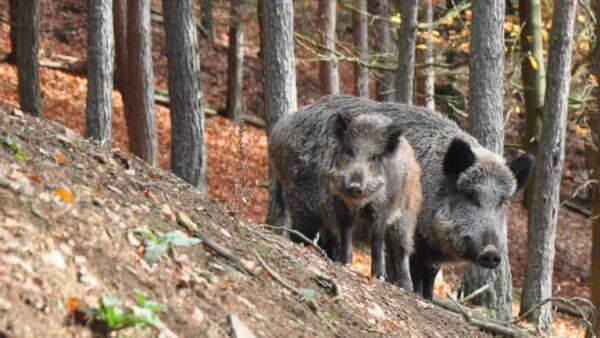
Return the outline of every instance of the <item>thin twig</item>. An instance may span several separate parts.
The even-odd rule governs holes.
[[[490,288],[490,283],[486,284],[480,288],[474,291],[470,294],[460,300],[459,303],[464,304],[464,303],[477,297],[485,292]]]
[[[327,256],[325,250],[321,248],[318,244],[306,237],[305,235],[298,231],[293,229],[290,229],[286,227],[282,227],[274,226],[266,224],[262,224],[259,226],[266,228],[274,230],[278,230],[285,231],[289,233],[297,236],[301,239],[306,243],[309,244],[315,249],[323,256]]]
[[[303,297],[303,292],[299,289],[295,287],[281,277],[276,271],[269,267],[266,263],[261,257],[259,253],[254,249],[255,256],[259,263],[262,267],[272,278],[274,280],[298,297]]]

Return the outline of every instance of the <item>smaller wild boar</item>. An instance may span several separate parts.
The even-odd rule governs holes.
[[[394,264],[387,269],[398,285],[412,290],[409,271],[408,258],[412,250],[412,236],[420,203],[419,170],[408,142],[401,137],[401,130],[390,118],[373,114],[363,115],[341,109],[334,112],[311,105],[280,120],[270,135],[269,154],[273,170],[282,188],[286,211],[291,218],[293,228],[314,239],[320,230],[320,242],[332,260],[347,264],[351,263],[353,231],[357,228],[361,229],[360,233],[369,237],[354,239],[370,242],[372,254],[371,276],[384,277],[383,245],[385,239],[389,263]]]

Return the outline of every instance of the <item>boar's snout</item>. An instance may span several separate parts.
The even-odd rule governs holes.
[[[357,182],[353,182],[349,184],[346,190],[348,194],[355,197],[358,197],[362,196],[363,192],[363,189],[360,183]]]
[[[500,254],[496,248],[492,246],[487,246],[483,251],[477,258],[477,263],[481,266],[485,268],[493,269],[497,267],[501,261],[501,257]]]

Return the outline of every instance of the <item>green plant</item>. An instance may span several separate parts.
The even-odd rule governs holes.
[[[79,309],[89,317],[103,323],[111,330],[118,330],[133,326],[144,325],[148,325],[159,329],[165,327],[158,317],[158,313],[164,310],[165,306],[157,302],[149,300],[142,291],[135,289],[134,292],[136,301],[136,305],[126,308],[120,307],[121,303],[118,298],[107,296],[102,297],[98,308],[85,308]]]
[[[15,159],[19,161],[24,161],[28,158],[27,154],[21,151],[21,145],[7,136],[0,136],[0,145],[2,145],[10,149],[10,150],[13,154]]]
[[[174,231],[161,235],[145,228],[136,228],[132,230],[135,233],[139,233],[145,237],[145,243],[144,260],[149,263],[155,263],[169,248],[174,246],[179,247],[188,247],[197,244],[202,241],[198,238],[186,236],[184,233],[178,231]]]

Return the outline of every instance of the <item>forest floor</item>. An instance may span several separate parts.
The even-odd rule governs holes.
[[[263,222],[267,202],[267,173],[266,136],[264,130],[248,125],[241,131],[239,126],[218,115],[206,119],[206,138],[208,157],[207,183],[209,196],[221,202],[227,214],[256,223]],[[591,221],[586,217],[567,208],[561,208],[556,244],[556,257],[554,269],[555,294],[588,296],[588,283],[591,239]],[[86,54],[86,10],[84,1],[78,0],[42,1],[41,60],[67,62],[84,61]],[[79,133],[83,133],[86,90],[85,76],[42,66],[40,70],[44,116],[58,122]],[[205,99],[208,105],[219,110],[224,107],[226,88],[227,8],[223,5],[215,8],[215,39],[214,44],[201,36],[202,79]],[[246,113],[262,117],[264,110],[262,95],[261,67],[258,55],[258,26],[250,12],[245,20],[244,103]],[[514,285],[521,287],[526,259],[527,219],[526,211],[518,200],[511,205],[509,223],[509,251]],[[563,180],[563,195],[571,196],[584,179],[584,144],[574,128],[570,127],[567,139],[567,159]],[[296,46],[299,104],[304,105],[319,97],[317,67],[312,54],[305,48]],[[164,33],[161,25],[153,23],[153,56],[156,88],[167,89]],[[159,142],[159,166],[166,169],[170,167],[170,122],[168,106],[156,105]],[[12,65],[3,61],[0,65],[0,104],[12,107],[18,107],[16,68]],[[113,147],[128,152],[128,140],[120,95],[116,91],[113,96]],[[436,289],[440,295],[460,287],[460,269],[447,268],[444,275],[446,282],[438,285]],[[507,141],[518,141],[523,130],[523,114],[515,114],[508,124]],[[558,335],[572,334],[578,329],[579,320],[560,317],[555,327]],[[350,93],[352,84],[350,64],[342,62],[340,66],[342,92]],[[357,251],[352,269],[364,275],[369,272],[369,256]],[[7,53],[10,49],[8,25],[0,25],[0,53]],[[35,183],[35,178],[28,180],[46,189],[64,184],[69,179],[57,177],[53,180],[43,179],[43,183]],[[130,213],[143,212],[135,208],[117,205],[118,211],[111,211],[126,220]],[[235,230],[225,228],[233,236],[247,236],[255,231],[234,225]],[[20,165],[31,177],[41,177],[40,173],[31,171],[30,165],[11,161],[10,167]],[[0,0],[0,12],[3,18],[8,18],[7,0]],[[290,244],[294,256],[307,258],[309,254]],[[233,224],[232,218],[219,214],[218,222],[211,224]],[[68,163],[53,163],[59,167],[79,164],[81,159],[72,157]],[[97,178],[94,185],[78,184],[95,189],[107,184]],[[62,255],[69,254],[56,243],[45,243],[46,247],[56,247]],[[123,193],[136,187],[126,186],[110,185]],[[57,311],[53,302],[40,311]],[[64,234],[76,233],[60,225],[60,231]],[[153,10],[162,11],[157,0],[153,5]],[[127,241],[110,250],[118,252]],[[36,141],[22,134],[25,143]],[[128,257],[129,262],[139,262],[139,257]],[[97,234],[107,233],[102,228],[94,229]],[[69,152],[62,148],[57,148],[63,156]],[[212,201],[202,199],[204,204],[213,205]],[[95,240],[90,236],[85,236],[84,240]],[[56,158],[53,152],[45,157]],[[81,174],[88,171],[74,168]],[[113,235],[118,227],[107,232]],[[175,269],[176,264],[164,269]],[[75,243],[66,243],[71,249]],[[163,293],[158,293],[163,299],[167,299]],[[18,122],[26,119],[14,117]],[[122,197],[113,196],[116,202]],[[339,266],[330,271],[339,271]]]

